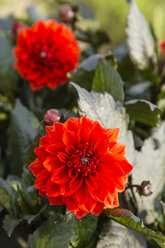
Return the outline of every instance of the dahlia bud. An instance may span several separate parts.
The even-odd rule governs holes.
[[[140,195],[146,196],[150,196],[152,194],[151,189],[151,185],[150,181],[143,181],[140,186],[138,190]]]
[[[68,23],[72,22],[74,15],[74,13],[72,9],[69,5],[61,5],[59,9],[59,14],[62,22],[67,23]]]
[[[17,39],[18,33],[22,31],[26,26],[23,22],[17,21],[19,22],[14,22],[12,28],[12,37],[15,42]]]
[[[161,49],[161,54],[164,55],[165,53],[165,41],[162,41],[160,45]]]
[[[49,109],[45,114],[43,118],[44,122],[48,125],[51,125],[55,122],[59,122],[61,120],[62,116],[62,114],[59,110],[55,109]]]

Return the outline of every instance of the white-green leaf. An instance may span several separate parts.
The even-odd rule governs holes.
[[[100,238],[97,244],[97,247],[95,248],[115,248],[119,247],[126,248],[147,248],[147,244],[145,236],[139,233],[129,229],[126,227],[112,220],[109,220],[104,223],[103,227],[99,236],[100,236]]]
[[[138,8],[136,3],[134,0],[130,0],[129,3],[130,7],[130,11],[127,20],[127,27],[126,31],[127,35],[127,40],[131,57],[133,61],[138,64],[141,69],[148,67],[150,63],[155,63],[156,58],[155,51],[155,43],[149,27],[143,15]]]
[[[155,218],[152,213],[154,209],[155,200],[160,199],[162,193],[164,189],[165,182],[164,178],[165,178],[165,128],[165,121],[158,128],[153,129],[153,133],[151,137],[146,140],[145,141],[141,151],[137,153],[137,158],[136,165],[132,174],[132,184],[140,184],[144,180],[149,180],[151,183],[151,191],[153,192],[150,196],[141,198],[135,190],[135,194],[137,201],[138,209],[140,217],[148,224],[152,223]]]
[[[132,132],[128,130],[128,125],[129,119],[127,115],[124,107],[117,107],[115,102],[113,98],[110,94],[106,93],[102,94],[103,93],[92,92],[94,91],[88,92],[88,91],[73,83],[72,84],[76,89],[78,93],[79,96],[78,105],[80,112],[81,115],[84,115],[91,118],[91,119],[99,121],[101,125],[105,128],[120,128],[120,131],[118,141],[126,145],[127,147],[126,152],[126,156],[128,160],[130,163],[134,163],[135,161],[136,156],[136,152],[134,148],[134,143],[133,139]]]

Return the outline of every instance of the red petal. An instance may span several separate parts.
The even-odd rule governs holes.
[[[89,176],[85,178],[85,180],[88,185],[92,190],[96,190],[98,187],[98,183],[97,182],[99,179],[97,174],[90,174]]]
[[[53,127],[51,126],[46,126],[46,135],[48,135],[49,131],[52,130]]]
[[[128,181],[128,177],[126,176],[122,177],[116,178],[113,180],[117,191],[119,192],[123,192],[125,189],[125,183],[126,185]]]
[[[108,152],[109,146],[107,142],[108,141],[103,139],[105,139],[105,136],[102,136],[102,139],[96,142],[94,149],[95,149],[97,155],[97,157],[99,153],[99,157]]]
[[[94,122],[90,119],[85,117],[81,117],[83,118],[80,118],[80,122],[79,135],[80,142],[81,144],[85,144],[85,143],[89,142],[90,137],[92,128]]]
[[[71,118],[67,120],[64,124],[65,129],[73,132],[77,132],[79,129],[80,123],[79,125],[80,119],[78,118]]]
[[[107,140],[108,142],[107,135],[105,133],[104,128],[97,122],[95,122],[93,126],[93,128],[91,132],[90,139],[91,146],[94,147],[95,150],[100,154],[100,153],[104,153],[106,152],[108,148],[108,145]]]
[[[79,144],[78,135],[76,132],[72,132],[67,130],[65,130],[62,137],[63,142],[65,146],[71,145],[76,146]]]
[[[75,211],[75,214],[78,219],[79,219],[87,215],[88,212],[83,211],[78,209],[78,210]]]
[[[51,180],[50,177],[47,182],[46,189],[46,195],[50,197],[56,197],[60,196],[60,195],[59,185],[58,184],[54,184]]]
[[[128,174],[131,172],[133,167],[128,162],[123,156],[117,157],[116,156],[114,157],[111,155],[107,155],[100,159],[100,165],[98,166],[98,170],[100,173],[101,174],[103,173],[112,176],[110,177],[118,176],[118,177],[127,175]]]
[[[74,191],[78,190],[81,185],[83,181],[83,178],[81,177],[76,176],[71,180],[70,179],[69,185],[70,189],[72,190],[70,191],[76,192]]]
[[[72,193],[69,187],[69,184],[67,183],[63,183],[65,184],[59,184],[59,188],[60,188],[61,195],[64,195],[66,197],[70,196]]]
[[[112,129],[108,129],[107,128],[106,133],[108,137],[109,142],[116,142],[119,134],[120,129],[118,128],[114,128]]]
[[[116,154],[125,155],[125,151],[126,147],[125,145],[118,142],[109,150],[114,154]]]
[[[50,144],[56,144],[58,141],[58,143],[62,143],[62,133],[63,133],[62,131],[59,136],[59,133],[56,131],[50,130],[47,135],[48,139]]]
[[[58,173],[57,175],[57,170],[54,172],[51,178],[52,182],[56,183],[57,184],[63,184],[69,181],[70,177],[68,175],[68,171],[69,170],[65,169],[66,167],[63,169],[62,166],[60,167],[64,170],[60,171],[59,175]]]
[[[105,199],[107,196],[108,191],[107,186],[104,181],[105,180],[100,178],[98,181],[98,189],[94,191],[93,191],[89,188],[90,193],[94,199],[98,201],[103,203]]]
[[[91,213],[98,216],[103,210],[104,209],[104,205],[105,204],[101,203],[98,202],[94,209],[93,209]]]
[[[64,150],[64,146],[63,143],[56,142],[56,144],[52,144],[47,146],[45,150],[49,153],[53,155],[58,155],[56,154],[60,151],[63,151]]]
[[[43,146],[44,146],[49,144],[48,140],[46,136],[44,136],[40,138],[40,145]]]
[[[59,159],[62,163],[67,163],[69,159],[69,157],[66,153],[60,152],[58,152],[58,155],[57,155]]]
[[[78,190],[74,193],[72,197],[73,197],[74,200],[78,207],[79,208],[84,211],[86,212],[90,212],[95,207],[96,203],[96,202],[93,198],[90,193],[87,185],[84,181]]]
[[[39,173],[36,178],[34,186],[41,191],[46,191],[46,184],[48,179],[50,175],[50,173],[46,170],[44,169],[40,172]]]
[[[71,198],[73,197],[65,197],[63,196],[61,197],[64,203],[67,207],[69,211],[73,211],[77,210],[77,207],[73,199]]]
[[[51,205],[64,205],[63,201],[62,201],[61,197],[48,197],[50,204]]]
[[[114,208],[119,206],[119,204],[117,192],[113,193],[115,194],[108,194],[108,195],[104,202],[105,206],[105,207],[110,208]]]
[[[95,207],[97,203],[97,201],[93,199],[93,198],[89,193],[88,200],[88,201],[83,202],[85,203],[79,204],[78,203],[78,207],[82,210],[88,212],[92,212],[92,211]]]
[[[29,165],[29,169],[31,170],[33,175],[36,176],[37,176],[39,172],[43,169],[43,166],[41,162],[40,162],[37,158],[34,162]]]
[[[46,197],[46,192],[44,191],[39,191],[39,195]]]
[[[61,164],[56,156],[50,156],[52,155],[48,156],[46,160],[45,160],[43,164],[46,169],[50,172],[54,172],[54,170],[58,170],[56,169],[60,168]]]
[[[39,147],[34,150],[39,160],[44,161],[49,154],[46,152],[45,147]]]

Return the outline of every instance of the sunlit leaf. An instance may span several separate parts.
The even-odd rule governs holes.
[[[86,90],[73,83],[72,84],[76,89],[78,93],[79,97],[78,104],[79,110],[81,115],[84,115],[100,122],[100,124],[106,128],[120,128],[119,138],[118,139],[119,141],[127,146],[126,155],[126,156],[129,162],[134,163],[135,161],[136,156],[136,152],[134,148],[134,143],[133,139],[132,132],[128,130],[128,124],[129,120],[124,107],[117,107],[115,102],[113,98],[110,94],[106,93],[102,94],[103,93],[93,92],[94,91],[89,92]]]
[[[121,224],[135,231],[139,232],[143,234],[149,238],[153,239],[160,247],[164,248],[165,246],[165,236],[160,232],[156,232],[152,230],[145,227],[141,220],[132,213],[130,211],[123,209],[106,209],[105,212],[107,216]]]

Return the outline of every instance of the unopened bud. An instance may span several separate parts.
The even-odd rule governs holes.
[[[150,181],[143,181],[140,186],[138,190],[140,195],[146,196],[150,196],[152,193],[151,189],[151,185]]]
[[[62,114],[59,110],[55,109],[52,109],[48,110],[45,114],[43,118],[44,122],[48,125],[53,125],[54,122],[59,122],[61,120],[62,116]]]
[[[59,9],[59,14],[62,22],[67,23],[68,23],[72,22],[74,15],[74,13],[72,9],[69,5],[61,5]]]
[[[22,22],[21,22],[17,21],[19,22],[14,22],[12,28],[12,37],[14,41],[16,41],[19,33],[25,28],[26,28],[26,25]]]
[[[160,45],[161,49],[161,54],[164,55],[165,55],[165,40],[163,41],[162,41]]]

